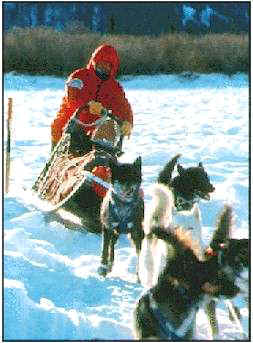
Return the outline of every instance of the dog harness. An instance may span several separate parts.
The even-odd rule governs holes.
[[[196,312],[197,312],[195,307],[192,311],[191,311],[189,315],[177,329],[173,328],[173,327],[165,317],[159,307],[153,296],[153,295],[150,289],[147,293],[147,294],[149,298],[150,308],[151,309],[154,316],[158,323],[159,336],[163,339],[169,341],[185,341],[185,335],[190,328],[190,327],[195,320]]]
[[[129,233],[131,230],[133,226],[135,212],[136,206],[137,208],[138,201],[130,201],[130,202],[123,199],[117,194],[112,194],[111,197],[109,204],[109,220],[110,226],[114,228],[112,229],[119,228],[119,233]],[[136,199],[139,190],[138,190],[134,192],[133,199]]]

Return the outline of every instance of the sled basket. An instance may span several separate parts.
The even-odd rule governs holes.
[[[64,205],[70,200],[75,193],[84,187],[91,189],[95,192],[99,187],[110,188],[109,180],[105,181],[92,173],[98,166],[109,170],[111,161],[116,162],[117,158],[121,152],[121,146],[122,142],[118,125],[113,119],[105,120],[96,129],[90,140],[92,150],[85,153],[85,148],[81,143],[81,140],[77,141],[75,137],[80,137],[82,133],[80,126],[76,125],[75,117],[73,117],[66,128],[60,140],[54,149],[48,161],[32,188],[36,192],[40,199],[45,201],[51,205],[53,211]],[[75,151],[83,150],[84,152],[81,156],[73,150],[73,146],[79,148]],[[101,186],[91,188],[94,182]],[[85,197],[85,192],[82,192],[82,196]]]

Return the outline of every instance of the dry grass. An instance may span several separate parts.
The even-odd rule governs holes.
[[[178,73],[189,71],[203,73],[221,72],[229,75],[239,72],[249,73],[249,40],[248,35],[224,34],[210,34],[199,36],[179,33],[163,35],[156,37],[148,36],[102,35],[94,33],[80,33],[58,32],[49,28],[42,27],[33,29],[16,29],[4,34],[3,52],[4,62],[3,66],[4,72],[16,71],[22,73],[41,74],[65,76],[75,69],[86,65],[92,53],[97,46],[103,43],[112,44],[117,50],[121,60],[120,75],[133,74]]]

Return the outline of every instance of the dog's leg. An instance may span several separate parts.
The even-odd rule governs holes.
[[[243,338],[247,338],[247,337],[244,332],[243,329],[242,325],[240,321],[241,317],[239,309],[234,305],[232,301],[227,299],[226,301],[225,299],[225,304],[227,305],[229,313],[229,317],[232,322],[235,322]]]
[[[114,261],[114,248],[119,236],[119,234],[117,232],[113,231],[111,231],[110,234],[109,252],[109,260],[107,265],[108,267],[108,271],[109,273],[112,269],[112,268]]]
[[[144,230],[143,232],[142,227],[141,225],[136,227],[131,231],[131,239],[135,247],[137,258],[137,264],[136,269],[137,281],[140,282],[139,273],[140,254],[141,250],[142,242],[144,238]]]
[[[237,319],[241,320],[241,315],[240,311],[238,307],[234,305],[232,301],[227,301],[227,304],[229,312],[229,318],[231,322],[237,322]],[[228,307],[228,302],[231,302],[231,308],[229,305]]]
[[[106,275],[108,272],[108,255],[110,242],[111,238],[111,234],[107,227],[103,227],[102,232],[102,251],[101,260],[101,264],[98,270],[98,273],[103,276],[107,276]]]
[[[195,223],[193,230],[193,237],[199,244],[201,250],[200,253],[200,258],[203,259],[204,257],[204,252],[205,246],[203,242],[202,235],[202,222],[200,210],[198,205],[196,203],[193,210],[193,215]]]
[[[156,341],[160,339],[156,335],[156,324],[154,323],[154,319],[151,312],[148,297],[147,295],[143,295],[138,301],[136,305],[136,307],[133,314],[134,319],[133,324],[133,329],[134,339],[143,341],[152,340]]]
[[[154,272],[154,258],[152,250],[152,233],[151,236],[147,235],[146,234],[143,240],[142,239],[142,244],[140,253],[139,258],[139,265],[138,269],[139,273],[139,278],[142,285],[148,288],[150,288],[155,285],[153,284]]]
[[[216,316],[216,304],[214,300],[211,300],[205,307],[205,311],[207,315],[209,322],[211,330],[212,336],[212,340],[217,339],[218,333],[218,324]]]

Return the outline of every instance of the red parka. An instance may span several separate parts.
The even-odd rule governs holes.
[[[95,50],[86,68],[82,68],[75,71],[70,75],[66,83],[66,93],[62,100],[62,103],[55,119],[51,125],[51,134],[53,143],[57,143],[61,137],[63,129],[66,124],[76,109],[92,100],[99,102],[107,109],[112,111],[112,113],[121,119],[133,124],[133,115],[131,107],[120,84],[115,79],[119,66],[119,58],[116,51],[112,46],[104,44]],[[112,67],[109,79],[104,81],[99,78],[95,73],[94,67],[96,63],[102,61],[111,63]],[[92,123],[98,119],[98,116],[90,113],[87,108],[80,113],[79,120],[86,124]],[[90,126],[82,128],[87,135],[91,134],[95,127]]]

